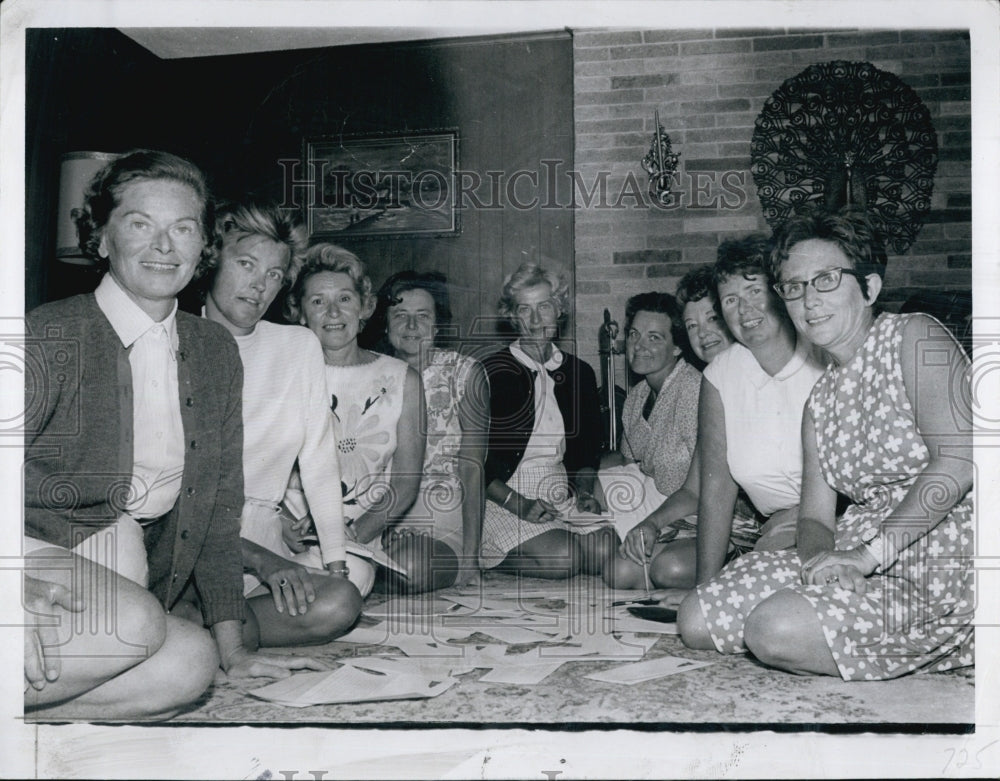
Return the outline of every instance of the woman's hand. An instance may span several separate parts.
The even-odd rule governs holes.
[[[584,492],[577,494],[576,507],[578,511],[596,514],[601,514],[603,509],[597,499],[591,494]]]
[[[265,549],[261,549],[256,564],[254,573],[271,591],[276,611],[282,614],[287,604],[289,615],[294,616],[307,613],[308,604],[315,600],[315,592],[309,570]]]
[[[517,504],[518,512],[518,517],[528,523],[540,524],[552,521],[557,520],[561,517],[557,509],[551,504],[540,499],[529,500],[520,496]]]
[[[286,546],[294,553],[303,553],[307,548],[307,542],[318,540],[312,530],[313,520],[309,514],[298,520],[293,516],[282,506],[280,516],[282,531],[282,538]]]
[[[59,606],[73,612],[80,612],[85,608],[82,598],[74,598],[70,591],[61,585],[24,575],[24,588],[23,603],[25,619],[24,646],[24,677],[35,690],[42,690],[47,682],[57,681],[61,672],[61,666],[58,651],[60,644],[57,630],[58,620],[52,607]]]
[[[279,679],[289,677],[293,670],[308,670],[319,671],[331,669],[328,665],[310,657],[302,657],[287,655],[269,655],[248,652],[244,647],[238,647],[223,662],[222,666],[228,677],[237,679],[265,677]]]
[[[801,570],[802,582],[807,585],[817,585],[836,584],[843,588],[863,595],[867,588],[866,578],[875,570],[877,563],[862,545],[848,550],[824,551],[812,557],[803,564]]]
[[[619,552],[626,558],[643,567],[651,555],[659,534],[659,530],[655,524],[648,519],[646,519],[630,530],[619,548]]]
[[[354,535],[353,539],[362,544],[367,545],[381,536],[386,528],[386,518],[375,514],[369,511],[363,514],[347,527],[348,531],[348,537],[352,531]]]

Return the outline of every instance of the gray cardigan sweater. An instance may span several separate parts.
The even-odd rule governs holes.
[[[131,479],[133,452],[133,387],[128,353],[91,293],[43,305],[26,315],[24,518],[26,534],[68,548],[116,520],[123,511]],[[234,339],[220,325],[178,310],[178,384],[185,443],[185,461],[179,498],[171,511],[144,530],[150,574],[149,589],[169,612],[188,583],[194,582],[207,624],[244,617],[244,608],[239,523],[243,503],[242,432],[242,366]]]

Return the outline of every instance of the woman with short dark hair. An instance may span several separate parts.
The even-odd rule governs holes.
[[[697,439],[697,414],[701,375],[684,357],[689,350],[680,307],[674,297],[666,293],[650,292],[631,297],[626,304],[625,342],[629,368],[641,378],[630,390],[624,404],[622,417],[623,431],[619,452],[604,457],[599,475],[604,505],[611,515],[620,538],[625,542],[634,528],[641,527],[633,537],[644,551],[647,541],[654,563],[664,548],[659,543],[661,509],[668,498],[681,488],[689,471]],[[649,568],[624,555],[627,549],[624,544],[604,572],[605,581],[619,588],[643,588]],[[681,577],[672,576],[665,582],[662,560],[656,566],[657,577],[651,585],[681,587],[689,584]],[[691,548],[691,574],[693,578],[693,539],[673,546]]]
[[[402,359],[421,374],[426,405],[427,442],[422,471],[423,475],[414,504],[392,532],[389,545],[395,559],[407,570],[406,590],[413,592],[426,591],[466,582],[478,573],[484,490],[482,474],[489,414],[489,389],[481,363],[470,357],[445,347],[441,335],[450,331],[452,316],[446,277],[436,272],[401,271],[387,279],[378,292],[375,314],[367,330],[379,339],[383,352]]]

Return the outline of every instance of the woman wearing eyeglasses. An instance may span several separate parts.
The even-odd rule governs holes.
[[[969,407],[968,360],[943,325],[927,315],[876,314],[873,307],[881,289],[886,256],[876,233],[862,214],[821,212],[790,219],[777,233],[770,268],[797,332],[824,350],[832,362],[809,396],[802,427],[804,466],[796,550],[743,556],[682,603],[679,620],[685,644],[727,652],[751,651],[762,663],[800,674],[838,675],[846,680],[885,680],[916,671],[944,670],[973,664],[973,578],[969,563],[973,554],[971,429]],[[849,497],[851,505],[836,518],[837,493]]]
[[[736,343],[717,356],[704,370],[699,403],[698,445],[700,468],[696,553],[696,583],[703,583],[720,571],[733,550],[731,538],[738,491],[743,488],[757,511],[766,518],[754,550],[777,550],[793,546],[801,483],[801,416],[804,402],[823,370],[808,342],[798,337],[763,268],[772,246],[767,235],[756,234],[720,243],[713,273],[721,313]]]
[[[483,361],[490,384],[490,425],[485,471],[487,498],[481,544],[481,566],[547,578],[566,578],[580,573],[599,574],[615,543],[614,530],[599,517],[600,507],[593,493],[600,453],[599,398],[593,368],[555,345],[559,324],[567,309],[568,287],[558,274],[526,263],[506,278],[498,307],[499,314],[509,320],[519,335],[516,341]]]

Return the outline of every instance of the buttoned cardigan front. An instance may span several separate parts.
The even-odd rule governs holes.
[[[516,359],[507,347],[484,358],[483,363],[489,380],[491,413],[485,470],[486,484],[496,479],[506,483],[522,459],[535,424],[534,373]],[[554,394],[565,427],[565,451],[563,463],[571,480],[583,468],[595,469],[599,466],[602,431],[600,404],[595,373],[589,365],[570,353],[562,351],[564,358],[562,365],[550,372]]]
[[[114,522],[124,511],[132,473],[133,449],[132,419],[133,389],[128,353],[91,293],[40,306],[26,316],[24,516],[26,534],[68,548]],[[185,456],[180,495],[171,511],[144,529],[152,592],[169,611],[191,581],[195,585],[207,624],[244,617],[239,521],[243,503],[242,442],[242,366],[233,337],[217,324],[178,310],[178,391],[185,441]]]

